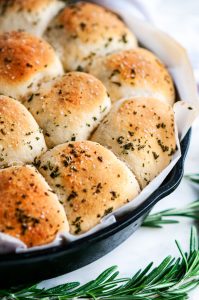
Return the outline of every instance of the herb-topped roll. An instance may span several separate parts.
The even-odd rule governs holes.
[[[89,74],[78,72],[70,72],[53,80],[42,86],[33,97],[24,103],[33,115],[40,126],[43,130],[48,147],[52,147],[65,142],[88,139],[89,135],[93,131],[110,109],[111,103],[104,86],[98,79]]]
[[[38,125],[33,117],[23,105],[19,102],[11,98],[1,95],[0,98],[0,167],[4,167],[15,164],[26,163],[32,163],[36,157],[41,155],[42,153],[46,151],[46,146],[45,142],[44,137]]]
[[[29,32],[36,35],[41,36],[46,28],[50,20],[57,14],[60,9],[64,7],[64,3],[60,1],[56,0],[0,0],[0,31],[6,31],[6,32],[14,30],[19,31],[17,30]]]
[[[79,234],[87,231],[100,222],[101,218],[128,202],[138,195],[139,191],[139,186],[137,181],[134,176],[124,163],[117,159],[113,153],[99,144],[89,141],[83,141],[79,142],[72,142],[57,146],[43,155],[38,162],[39,170],[56,193],[63,204],[69,221],[70,231],[73,234]]]
[[[25,96],[31,98],[32,92],[35,92],[42,81],[53,77],[62,74],[63,72],[62,66],[53,49],[47,42],[34,36],[24,32],[10,32],[1,34],[0,35],[0,93],[17,99],[22,101]]]
[[[64,66],[65,70],[69,71],[74,70],[86,70],[86,68],[96,56],[102,56],[120,50],[134,48],[137,44],[136,39],[133,33],[131,33],[124,23],[120,20],[118,16],[104,8],[94,4],[83,2],[79,2],[66,7],[49,25],[44,36],[56,50],[60,57]]]
[[[43,178],[34,167],[28,166],[15,166],[0,170],[0,232],[3,232],[21,240],[29,247],[41,245],[49,243],[54,240],[57,234],[61,232],[65,232],[69,230],[67,219],[63,207],[59,202],[57,196],[53,193],[48,185]]]
[[[118,52],[107,56],[103,58],[98,58],[92,62],[92,66],[89,68],[89,72],[101,80],[105,85],[110,95],[110,97],[113,102],[123,98],[134,97],[140,96],[141,97],[153,97],[158,99],[171,105],[173,105],[175,98],[175,91],[171,76],[163,64],[154,54],[147,50],[142,48],[137,48],[131,50]]]
[[[176,149],[176,145],[174,119],[174,114],[172,109],[169,105],[154,98],[142,98],[134,98],[126,100],[121,100],[114,104],[110,112],[100,125],[92,136],[92,140],[97,142],[109,148],[121,159],[127,164],[135,175],[142,189],[169,164]]]

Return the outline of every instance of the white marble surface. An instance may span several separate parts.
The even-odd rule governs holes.
[[[129,276],[133,274],[140,268],[152,261],[156,263],[160,262],[166,255],[178,255],[177,249],[173,240],[178,239],[185,248],[188,246],[188,242],[191,224],[191,221],[184,219],[180,224],[168,225],[161,229],[155,229],[141,228],[120,246],[107,255],[95,262],[85,267],[71,273],[43,282],[42,286],[48,287],[63,283],[70,281],[79,281],[83,283],[94,278],[107,267],[114,265],[118,265],[120,271],[122,276]],[[199,23],[199,0],[193,0],[188,1],[184,0],[167,1],[159,0],[140,0],[140,3],[145,6],[145,11],[148,15],[150,20],[157,26],[171,34],[183,44],[187,49],[190,55],[192,63],[195,69],[196,78],[199,79],[199,45],[198,41]],[[199,190],[193,188],[187,181],[183,179],[180,185],[175,192],[158,203],[153,211],[174,207],[180,207],[199,198]],[[190,149],[187,158],[185,168],[185,173],[194,172],[199,172],[199,120],[197,120],[193,127],[193,132]],[[199,289],[195,289],[190,295],[191,300],[199,300]],[[132,1],[132,4],[139,1]]]

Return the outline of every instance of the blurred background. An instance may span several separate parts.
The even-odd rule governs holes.
[[[168,1],[160,0],[125,0],[130,3],[132,6],[136,15],[141,18],[146,20],[153,24],[160,29],[166,32],[173,37],[178,41],[187,49],[194,71],[197,82],[199,83],[199,0],[166,0]]]

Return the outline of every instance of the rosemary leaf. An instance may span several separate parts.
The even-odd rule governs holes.
[[[149,215],[145,220],[142,225],[142,226],[147,227],[161,228],[163,226],[161,225],[179,223],[179,221],[174,219],[169,219],[172,217],[185,217],[197,220],[199,220],[199,200],[193,202],[182,208],[176,209],[169,209],[165,210]]]
[[[42,289],[35,285],[31,287],[26,287],[20,290],[0,290],[0,298],[12,300],[29,300],[33,299],[52,300],[81,299],[110,300],[148,300],[152,299],[161,300],[183,300],[188,299],[188,292],[199,285],[199,254],[198,233],[195,227],[192,227],[190,235],[190,240],[189,253],[184,252],[179,243],[176,241],[180,256],[179,258],[174,258],[170,256],[166,257],[158,266],[154,267],[152,262],[142,270],[140,270],[130,278],[119,278],[118,275],[117,267],[115,266],[109,268],[103,272],[95,279],[83,285],[77,282],[72,282],[60,285],[56,287],[48,289]]]
[[[184,177],[190,181],[195,183],[198,184],[199,184],[199,173],[191,173],[193,174],[188,174],[184,176]]]

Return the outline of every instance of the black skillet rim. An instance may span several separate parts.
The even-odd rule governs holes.
[[[116,223],[112,224],[101,230],[81,239],[74,241],[67,245],[55,246],[50,248],[24,253],[18,253],[6,254],[0,255],[0,267],[7,264],[11,265],[18,264],[23,261],[26,260],[26,262],[34,263],[34,261],[41,261],[47,256],[52,259],[58,255],[60,255],[63,253],[70,253],[76,250],[77,248],[82,247],[87,244],[92,244],[96,242],[104,239],[116,233],[136,221],[141,217],[149,212],[156,203],[176,189],[180,182],[183,176],[184,170],[184,165],[185,159],[189,146],[191,135],[191,128],[184,138],[181,143],[181,148],[182,156],[161,185],[161,186],[146,199],[144,203],[139,206],[134,210],[120,219],[116,221]]]

